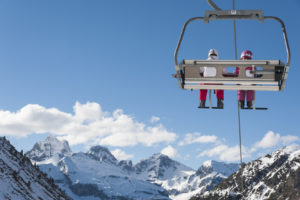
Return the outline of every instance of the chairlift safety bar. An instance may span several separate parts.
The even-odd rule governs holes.
[[[205,13],[204,22],[207,23],[211,20],[222,20],[226,19],[230,20],[241,19],[246,19],[259,20],[260,22],[264,22],[264,15],[262,10],[219,10],[215,11],[206,11]]]
[[[277,60],[224,60],[185,60],[179,64],[179,68],[182,73],[180,79],[183,89],[214,89],[237,90],[243,89],[248,90],[259,90],[276,91],[281,90],[282,80],[284,69],[284,64]],[[200,73],[200,67],[211,67],[216,69],[216,76],[212,77],[203,77]],[[233,66],[239,68],[239,74],[232,73],[228,73],[225,69]],[[253,74],[253,77],[248,77],[246,74],[246,69],[251,66],[250,74]]]

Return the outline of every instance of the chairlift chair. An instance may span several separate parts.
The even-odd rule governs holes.
[[[180,88],[187,90],[197,90],[201,89],[216,90],[244,90],[267,91],[280,91],[284,90],[290,65],[290,50],[286,31],[284,23],[282,20],[276,17],[268,16],[264,16],[262,10],[215,10],[211,11],[206,11],[204,17],[195,17],[190,19],[185,23],[181,33],[179,41],[176,48],[174,56],[176,73],[176,77]],[[178,54],[186,28],[192,21],[203,20],[205,24],[213,20],[241,20],[240,19],[263,21],[269,19],[275,20],[281,24],[287,55],[287,60],[286,64],[279,60],[187,60],[185,59],[179,63],[178,60]],[[200,67],[216,67],[217,72],[215,77],[203,77],[200,73]],[[224,68],[234,66],[240,68],[240,73],[236,75],[234,74],[228,74],[224,73]],[[246,77],[245,68],[251,66],[252,67],[251,73],[255,75],[251,77]]]

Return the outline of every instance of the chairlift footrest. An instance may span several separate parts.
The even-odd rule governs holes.
[[[240,109],[247,110],[268,110],[268,108],[262,107],[257,107],[255,108],[242,108]]]
[[[222,109],[224,108],[216,107],[210,107],[212,108],[205,106],[207,107],[202,107],[198,106],[199,109]]]

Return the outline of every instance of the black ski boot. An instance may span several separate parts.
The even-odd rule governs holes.
[[[199,108],[204,108],[205,106],[205,100],[201,100],[200,103]]]
[[[250,109],[252,108],[252,101],[248,101],[247,104],[247,108]]]
[[[239,100],[239,105],[241,109],[244,109],[244,101],[243,100]]]
[[[217,107],[223,109],[224,107],[223,100],[221,98],[217,100]]]

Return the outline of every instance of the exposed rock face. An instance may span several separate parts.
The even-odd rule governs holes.
[[[106,199],[169,199],[169,197],[175,200],[187,199],[196,194],[202,193],[213,188],[237,170],[239,166],[236,164],[226,164],[221,162],[211,161],[205,162],[197,171],[174,160],[163,154],[155,154],[146,159],[142,160],[135,165],[129,160],[118,161],[105,146],[94,146],[86,153],[72,153],[68,145],[65,141],[60,141],[55,138],[47,138],[45,141],[37,143],[32,150],[27,153],[33,162],[37,162],[41,169],[52,177],[63,189],[67,191],[68,195],[75,199],[80,199],[93,197],[97,198]]]
[[[183,200],[188,199],[196,194],[202,193],[213,188],[233,173],[237,171],[240,165],[236,164],[227,164],[222,162],[212,161],[207,161],[196,171],[178,162],[171,159],[167,156],[162,154],[155,154],[146,159],[141,161],[134,166],[139,177],[143,179],[160,185],[168,191],[170,197],[175,200]]]
[[[100,146],[99,145],[91,147],[87,154],[91,156],[93,158],[102,162],[104,162],[112,164],[117,164],[118,161],[117,160],[106,147]]]
[[[159,153],[160,154],[155,154],[150,157],[139,162],[134,166],[137,174],[146,179],[151,180],[163,180],[168,179],[174,175],[174,173],[179,173],[182,171],[194,171],[194,170],[178,162],[171,159],[167,156]]]
[[[61,158],[66,155],[70,154],[71,152],[69,145],[67,141],[59,141],[56,137],[52,136],[48,136],[44,141],[36,143],[32,149],[28,152],[27,151],[26,156],[30,157],[33,160],[37,162],[38,162],[49,159],[50,158],[55,155],[57,155]]]
[[[55,200],[59,199],[64,200],[70,200],[71,198],[66,195],[58,186],[54,184],[54,180],[52,178],[48,178],[47,175],[40,171],[38,167],[32,165],[29,159],[21,153],[15,150],[15,149],[5,138],[1,137],[0,138],[0,199],[5,199],[12,200],[16,199],[21,200],[30,200],[51,199]]]
[[[224,199],[245,200],[265,199],[268,200],[296,200],[300,199],[300,147],[294,145],[276,151],[270,155],[267,155],[257,160],[250,162],[237,172],[231,176],[225,181],[220,184],[210,192],[207,192],[203,195],[196,196],[191,199],[204,200]]]
[[[105,200],[116,199],[114,200],[137,199],[141,200],[146,199],[153,199],[169,200],[167,191],[158,185],[154,184],[136,177],[135,169],[132,165],[132,161],[118,161],[106,147],[98,146],[94,146],[86,153],[72,153],[70,150],[65,153],[62,152],[63,149],[69,149],[69,146],[62,148],[65,143],[54,139],[49,140],[48,138],[43,142],[37,143],[31,151],[27,154],[33,162],[36,162],[43,171],[53,178],[58,185],[66,191],[68,195],[75,199],[85,200],[93,198]],[[44,145],[46,142],[46,146],[51,148],[36,148]],[[38,149],[46,150],[46,152],[39,151],[35,151]],[[37,156],[36,152],[40,155],[48,155],[46,156]],[[49,153],[49,149],[51,149],[51,154]],[[56,149],[53,147],[59,147]]]

